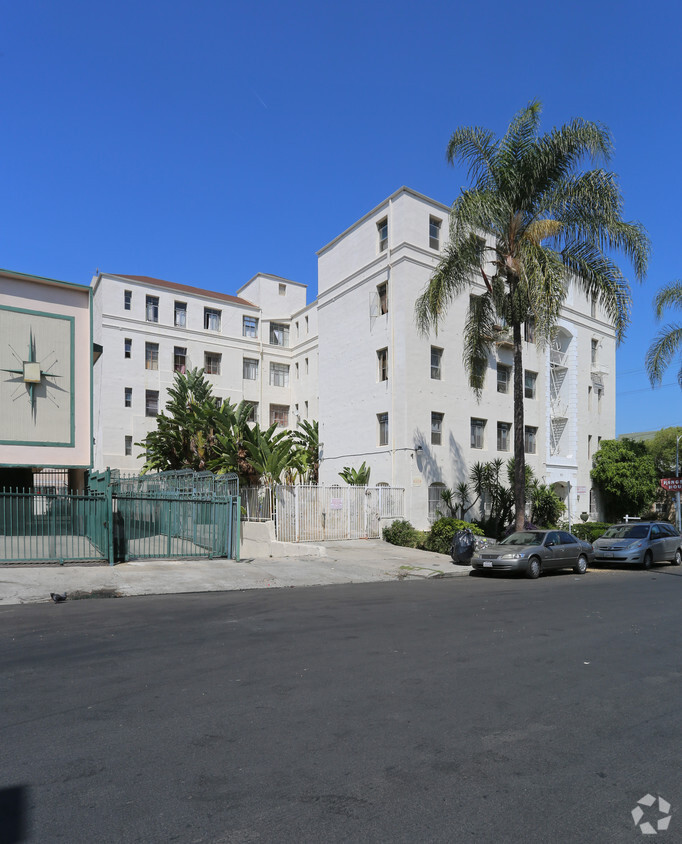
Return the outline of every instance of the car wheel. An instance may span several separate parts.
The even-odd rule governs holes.
[[[647,551],[644,556],[642,567],[645,570],[649,570],[651,567],[653,561],[651,552]]]
[[[540,561],[536,556],[530,559],[526,573],[526,576],[531,579],[536,579],[540,576],[541,570],[541,565]]]
[[[575,566],[573,567],[573,571],[577,574],[585,574],[587,570],[588,566],[588,562],[586,556],[581,554],[578,559]]]
[[[678,548],[679,549],[676,549],[674,558],[672,562],[672,565],[676,566],[680,566],[682,563],[682,549]]]

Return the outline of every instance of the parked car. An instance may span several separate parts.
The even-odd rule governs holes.
[[[613,563],[640,566],[645,569],[649,569],[653,563],[669,562],[676,566],[682,564],[682,535],[668,522],[640,522],[615,525],[607,529],[605,533],[594,542],[595,563]]]
[[[543,570],[567,568],[571,567],[578,574],[584,574],[594,558],[592,545],[565,531],[559,530],[527,530],[513,533],[498,544],[488,546],[476,551],[471,563],[475,570],[488,571],[515,571],[524,572],[528,578],[538,578]]]

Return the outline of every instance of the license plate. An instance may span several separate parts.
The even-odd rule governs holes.
[[[493,566],[493,565],[492,561],[484,561],[483,563],[483,567],[488,568],[492,568]]]
[[[613,553],[607,552],[606,552],[602,555],[606,558],[611,558],[613,557]]]

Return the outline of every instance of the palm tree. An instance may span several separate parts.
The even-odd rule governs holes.
[[[522,530],[525,510],[524,387],[521,332],[525,322],[534,321],[537,341],[547,342],[557,321],[571,277],[587,295],[596,299],[615,328],[617,339],[622,339],[629,318],[630,286],[610,254],[620,250],[631,262],[638,281],[645,276],[649,252],[649,240],[641,224],[622,220],[623,202],[615,175],[604,169],[581,170],[581,161],[608,160],[613,143],[606,127],[580,119],[538,135],[541,107],[535,100],[514,117],[505,135],[498,140],[489,130],[467,126],[454,131],[446,151],[449,164],[459,160],[467,164],[472,188],[463,190],[453,203],[450,220],[450,239],[434,275],[416,302],[416,321],[423,334],[437,327],[451,301],[479,279],[483,282],[482,294],[470,297],[464,336],[463,360],[471,386],[480,397],[487,361],[493,350],[496,323],[506,323],[511,329],[514,348],[514,498],[516,527]]]
[[[305,482],[312,484],[317,484],[319,476],[319,425],[317,420],[303,420],[298,422],[297,427],[302,430],[294,430],[292,434],[294,441],[301,451],[304,456],[305,464]]]
[[[360,467],[357,469],[350,467],[343,467],[342,471],[337,474],[349,485],[358,486],[368,486],[371,472],[371,468],[366,466],[364,460]]]
[[[660,385],[664,372],[670,364],[675,354],[682,351],[682,325],[671,323],[662,328],[649,348],[646,355],[645,364],[650,381],[653,386]],[[677,280],[670,283],[660,290],[654,300],[654,305],[657,319],[661,319],[666,309],[676,307],[682,309],[682,281]],[[680,359],[680,368],[677,374],[678,382],[682,388],[682,353]]]

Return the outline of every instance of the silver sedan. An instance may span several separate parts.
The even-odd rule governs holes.
[[[594,551],[590,544],[563,530],[528,530],[513,533],[498,544],[486,546],[476,553],[471,562],[472,567],[476,570],[487,571],[517,571],[525,573],[528,578],[538,578],[543,570],[571,568],[578,574],[584,574],[594,558]]]

